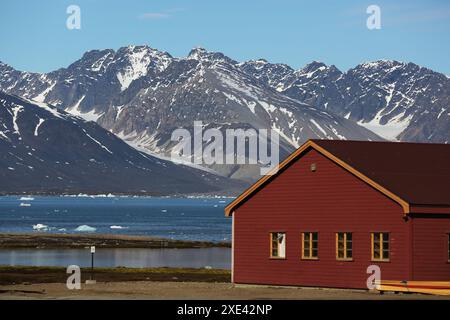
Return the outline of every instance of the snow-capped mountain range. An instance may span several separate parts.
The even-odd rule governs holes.
[[[379,61],[362,64],[345,72],[319,62],[313,62],[298,71],[284,64],[273,64],[262,59],[243,62],[238,62],[218,52],[210,52],[201,48],[194,48],[187,57],[177,58],[147,46],[129,46],[116,50],[95,50],[85,53],[82,58],[69,66],[46,74],[22,72],[0,62],[0,90],[39,102],[44,102],[97,123],[139,150],[166,158],[175,144],[170,139],[173,130],[181,127],[192,130],[194,121],[203,121],[206,127],[224,130],[228,128],[270,128],[280,132],[281,139],[282,158],[309,138],[372,140],[389,139],[393,140],[447,143],[450,139],[450,80],[447,76],[413,64],[394,61]],[[215,165],[211,168],[228,177],[254,180],[257,172],[249,166]]]
[[[285,65],[268,63],[267,61],[260,60],[248,62],[241,64],[245,71],[260,79],[279,92],[292,98],[311,105],[321,110],[326,110],[344,117],[365,127],[386,139],[398,141],[448,143],[450,139],[450,77],[415,64],[388,60],[383,60],[361,64],[345,72],[340,71],[334,65],[328,66],[323,63],[314,61],[300,70],[294,70]]]

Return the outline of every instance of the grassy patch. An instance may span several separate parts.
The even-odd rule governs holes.
[[[94,273],[94,277],[97,281],[104,282],[133,281],[178,281],[187,282],[191,281],[200,282],[230,282],[231,273],[228,270],[214,269],[176,268],[132,268],[118,267],[116,268],[95,268]],[[18,266],[13,267],[5,266],[0,266],[0,285],[41,283],[65,283],[69,274],[66,273],[66,268],[60,267],[40,267]],[[90,278],[90,268],[81,268],[81,277],[83,282]]]

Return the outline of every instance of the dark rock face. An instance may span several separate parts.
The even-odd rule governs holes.
[[[242,184],[199,170],[179,165],[150,156],[134,149],[111,133],[105,130],[94,122],[89,122],[43,103],[34,103],[21,98],[0,92],[0,193],[95,193],[125,193],[158,195],[209,192],[223,193],[227,190],[235,193],[242,188]]]

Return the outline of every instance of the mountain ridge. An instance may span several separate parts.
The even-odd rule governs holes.
[[[72,113],[96,122],[134,147],[153,155],[168,157],[174,146],[169,134],[175,129],[182,127],[191,131],[194,120],[204,121],[205,129],[216,127],[223,132],[228,128],[259,129],[263,128],[275,130],[281,135],[280,147],[284,157],[309,138],[367,140],[381,140],[380,136],[388,140],[448,143],[450,139],[450,118],[448,114],[450,79],[446,76],[415,64],[388,60],[362,63],[344,72],[333,66],[316,60],[297,70],[283,63],[271,63],[263,58],[239,62],[220,52],[213,52],[198,47],[191,50],[186,57],[178,58],[148,46],[129,46],[118,49],[90,50],[68,67],[44,74],[20,72],[0,63],[0,89],[28,98],[46,102]],[[256,175],[236,166],[211,167],[224,176],[254,180]]]

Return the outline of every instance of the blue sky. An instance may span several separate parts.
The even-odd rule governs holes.
[[[215,51],[220,51],[239,61],[263,57],[272,62],[284,62],[298,69],[313,60],[335,65],[343,71],[365,61],[380,59],[394,59],[414,62],[450,76],[450,1],[442,0],[370,0],[317,0],[313,1],[299,0],[159,0],[108,0],[42,0],[38,1],[20,0],[2,0],[0,6],[0,60],[21,70],[43,72],[66,66],[82,56],[85,51],[93,49],[117,48],[132,44],[147,44],[155,48],[169,52],[174,56],[186,56],[191,48],[198,46]],[[381,30],[368,30],[366,26],[366,7],[376,3],[381,9]],[[81,30],[70,30],[66,28],[66,8],[73,3],[81,8]]]

